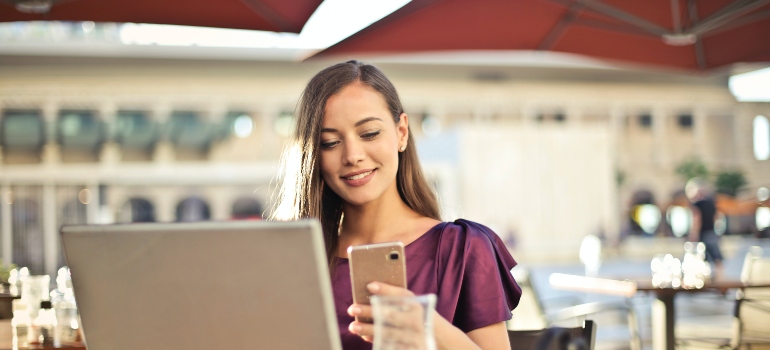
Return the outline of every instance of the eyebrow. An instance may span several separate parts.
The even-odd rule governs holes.
[[[357,127],[366,123],[377,120],[382,121],[382,119],[375,117],[368,117],[356,122],[354,126]],[[328,132],[338,132],[338,130],[331,128],[323,128],[322,130],[321,128],[321,133]]]

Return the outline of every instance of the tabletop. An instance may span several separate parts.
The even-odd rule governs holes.
[[[673,294],[683,292],[717,291],[723,293],[730,289],[764,288],[770,288],[770,282],[756,283],[745,283],[738,280],[718,280],[706,282],[702,288],[669,287],[660,287],[654,286],[650,280],[638,280],[636,283],[636,291],[642,291],[659,293],[668,293]]]
[[[0,350],[15,350],[12,340],[13,338],[13,334],[10,319],[0,319]],[[62,345],[60,348],[71,350],[86,350],[85,344],[80,344],[66,345]],[[16,348],[20,350],[27,349],[59,349],[52,346],[48,346],[35,345],[35,346],[26,347],[22,347]]]
[[[659,295],[666,294],[674,294],[682,292],[696,292],[715,291],[723,293],[730,289],[763,288],[770,288],[770,282],[754,283],[745,283],[738,280],[716,280],[706,282],[702,288],[694,288],[676,287],[668,286],[664,287],[654,286],[650,279],[627,279],[623,280],[554,273],[549,278],[550,285],[557,289],[568,290],[625,296],[630,297],[634,295],[638,292],[653,292]]]

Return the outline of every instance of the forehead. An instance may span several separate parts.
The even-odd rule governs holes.
[[[353,119],[353,121],[363,118],[374,116],[381,117],[389,115],[389,111],[384,97],[376,90],[366,85],[357,82],[346,86],[327,100],[324,112],[324,124],[336,122],[340,119]]]

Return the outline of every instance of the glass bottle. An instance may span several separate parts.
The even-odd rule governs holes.
[[[54,330],[56,325],[56,318],[50,301],[45,300],[40,303],[40,309],[36,318],[32,322],[32,328],[33,332],[30,332],[30,344],[51,345],[53,345]]]
[[[9,272],[8,284],[9,282],[9,294],[12,296],[19,296],[21,292],[21,281],[19,277],[19,270],[15,268]]]
[[[17,299],[12,301],[13,317],[11,322],[13,338],[12,337],[13,348],[27,347],[29,345],[28,338],[28,333],[30,325],[30,318],[28,312],[26,303],[21,300]]]
[[[63,344],[70,344],[78,342],[79,321],[77,307],[72,288],[70,273],[68,267],[63,267],[58,270],[58,275],[56,279],[57,284],[57,288],[50,293],[56,319],[56,327],[54,333],[54,346],[60,346]]]

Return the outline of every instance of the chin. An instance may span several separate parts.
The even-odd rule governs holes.
[[[351,205],[358,206],[364,205],[373,201],[378,197],[368,193],[359,193],[354,195],[349,194],[340,197],[346,202]]]
[[[361,206],[366,204],[372,201],[374,199],[372,198],[363,198],[358,197],[354,198],[343,198],[343,200],[347,203],[351,205],[357,206]]]

